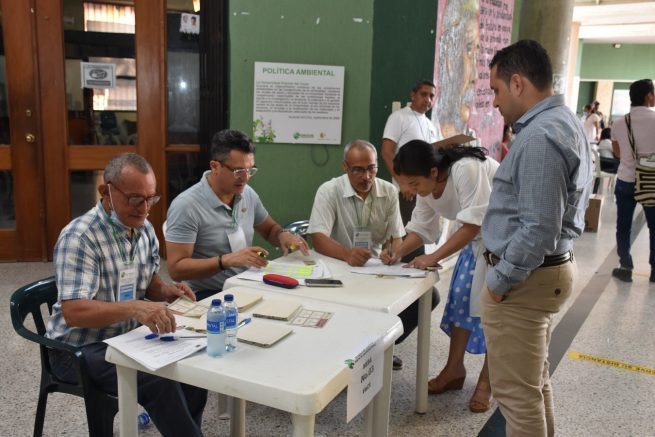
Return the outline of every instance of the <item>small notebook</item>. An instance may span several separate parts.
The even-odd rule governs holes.
[[[219,297],[220,299],[224,300],[224,294],[232,294],[234,297],[239,312],[243,312],[257,303],[262,300],[262,295],[245,291],[243,291],[236,289],[228,289],[223,291]],[[211,301],[218,296],[211,296],[200,301],[201,304],[206,305],[207,310],[211,305]]]
[[[233,294],[239,312],[243,312],[256,304],[262,300],[262,295],[257,294],[239,290],[233,291],[229,289],[225,293],[229,294]]]
[[[237,335],[237,339],[241,342],[261,347],[267,348],[273,345],[293,332],[293,331],[290,327],[283,325],[278,325],[267,323],[254,322],[239,329]]]
[[[266,318],[277,320],[289,321],[296,312],[301,308],[301,304],[292,301],[272,300],[266,300],[253,310],[253,316],[257,317]]]

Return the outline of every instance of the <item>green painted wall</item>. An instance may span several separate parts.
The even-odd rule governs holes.
[[[655,78],[655,45],[649,44],[624,44],[618,49],[613,48],[611,44],[597,44],[585,43],[582,58],[579,75],[581,80],[609,80],[629,82],[644,78]]]
[[[380,149],[384,127],[391,110],[392,101],[400,101],[403,106],[409,99],[410,88],[419,79],[432,80],[434,75],[434,64],[437,5],[437,0],[413,0],[410,7],[407,2],[392,0],[375,0],[374,11],[372,67],[370,89],[375,91],[371,93],[370,132],[368,139]],[[381,159],[379,176],[389,180],[389,175]]]
[[[348,0],[278,0],[272,1],[250,0],[234,0],[229,2],[229,126],[251,134],[254,67],[254,61],[334,65],[345,66],[345,79],[342,136],[342,142],[357,138],[366,138],[369,134],[371,55],[373,32],[373,0],[352,1]],[[259,194],[272,217],[281,224],[309,217],[315,193],[321,183],[341,173],[342,149],[341,145],[258,144],[255,162],[261,171],[251,180],[251,185]]]

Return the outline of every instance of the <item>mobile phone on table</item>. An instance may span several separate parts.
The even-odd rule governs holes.
[[[305,285],[308,287],[342,287],[343,285],[342,281],[334,279],[305,279]]]

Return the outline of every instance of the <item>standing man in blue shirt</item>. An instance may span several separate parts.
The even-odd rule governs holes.
[[[497,52],[490,63],[491,71],[490,85],[495,95],[494,103],[516,134],[512,147],[496,173],[487,213],[482,226],[482,235],[487,251],[485,255],[487,261],[486,290],[482,295],[482,320],[487,341],[490,377],[493,393],[507,422],[507,435],[552,436],[554,432],[553,400],[549,378],[548,350],[554,314],[560,310],[571,293],[576,268],[572,253],[573,241],[584,231],[584,214],[591,190],[592,176],[591,151],[579,120],[565,105],[563,95],[554,95],[552,67],[547,51],[536,41],[522,40]]]

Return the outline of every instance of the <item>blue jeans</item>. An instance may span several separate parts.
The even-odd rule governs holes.
[[[631,233],[634,211],[637,203],[634,198],[635,183],[631,183],[616,179],[615,193],[617,208],[617,226],[616,231],[617,251],[620,261],[620,266],[631,269],[634,267],[632,258],[630,253],[631,239]],[[643,207],[649,229],[650,241],[650,251],[649,262],[651,270],[655,270],[655,207]]]

